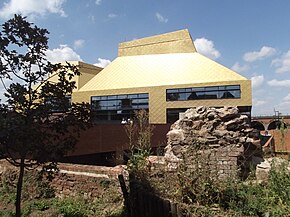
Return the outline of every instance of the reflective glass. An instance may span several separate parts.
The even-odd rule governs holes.
[[[113,96],[108,96],[108,100],[117,99],[117,96],[115,95]]]
[[[184,93],[186,89],[185,88],[181,88],[179,89],[178,90],[179,93]]]
[[[138,94],[138,98],[148,98],[148,94]]]
[[[216,91],[207,91],[209,92],[204,92],[204,99],[217,99],[218,98],[217,94],[218,96],[218,92]]]
[[[133,98],[137,98],[138,95],[136,94],[132,94],[128,95],[128,98],[133,99]]]
[[[178,89],[169,89],[168,88],[167,93],[178,93]]]
[[[179,93],[179,100],[187,100],[187,98],[186,93],[182,92],[183,93]]]
[[[166,90],[167,95],[166,96],[167,101],[191,100],[204,99],[211,99],[232,98],[240,98],[240,85],[230,85],[226,86],[216,86],[200,87],[186,88],[182,88],[170,89]]]
[[[99,96],[94,96],[93,95],[92,100],[100,100],[102,98]]]
[[[229,85],[231,86],[226,86],[226,89],[229,90],[239,90],[240,88],[240,86],[238,85]]]
[[[192,88],[187,88],[186,87],[185,92],[190,93],[192,90]]]
[[[196,92],[197,98],[198,99],[203,99],[204,97],[204,92]]]
[[[175,101],[179,100],[179,93],[169,93],[171,94],[167,94],[167,100],[170,101]]]
[[[205,91],[217,91],[218,90],[218,86],[213,86],[215,87],[205,87]]]
[[[191,89],[194,91],[204,91],[205,88],[203,87],[196,87]]]
[[[240,91],[238,90],[233,90],[229,92],[236,98],[240,98]]]
[[[127,95],[118,95],[117,98],[120,99],[126,99],[127,97]]]

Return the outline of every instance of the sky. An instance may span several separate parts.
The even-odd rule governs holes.
[[[284,0],[275,1],[269,0],[150,0],[7,0],[0,0],[0,23],[2,24],[16,13],[24,15],[31,22],[42,28],[46,28],[49,32],[49,49],[46,54],[50,61],[78,60],[100,66],[105,67],[117,57],[118,44],[122,42],[183,29],[189,30],[198,52],[252,80],[253,94],[253,103],[252,114],[256,116],[261,115],[273,115],[275,110],[285,115],[290,114],[290,0]]]

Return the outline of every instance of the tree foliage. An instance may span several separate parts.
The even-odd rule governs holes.
[[[69,151],[73,149],[80,131],[89,125],[89,109],[88,105],[83,103],[79,104],[69,102],[69,97],[72,93],[76,85],[74,77],[80,75],[78,67],[69,63],[61,64],[53,64],[48,61],[45,54],[48,47],[48,36],[49,32],[45,29],[40,28],[27,21],[26,18],[16,14],[14,17],[3,24],[0,34],[0,80],[5,89],[5,94],[6,99],[0,102],[0,156],[7,159],[11,163],[16,166],[20,167],[19,181],[17,187],[17,199],[20,199],[21,193],[21,184],[24,172],[24,168],[31,168],[47,162],[55,163]]]

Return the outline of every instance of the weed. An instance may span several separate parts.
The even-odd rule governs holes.
[[[50,203],[46,201],[40,200],[36,201],[35,201],[32,206],[37,210],[42,211],[46,210],[50,208]]]
[[[81,198],[65,198],[57,203],[56,206],[56,207],[61,214],[65,217],[87,217],[88,215],[88,209],[87,204],[85,200]]]

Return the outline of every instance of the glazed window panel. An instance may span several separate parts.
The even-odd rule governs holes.
[[[144,109],[148,111],[149,105],[149,93],[137,93],[135,94],[110,95],[108,96],[91,96],[91,108],[93,112],[93,118],[96,122],[113,123],[111,122],[120,123],[124,119],[132,118],[134,115],[134,110]]]
[[[141,93],[139,94],[125,94],[119,95],[99,96],[92,96],[91,99],[91,108],[93,111],[108,110],[127,110],[143,108],[147,109],[149,106],[148,107],[149,99],[149,94],[147,93]]]
[[[204,98],[207,99],[217,99],[218,97],[218,91],[206,91],[204,95]]]
[[[241,94],[240,85],[227,85],[223,86],[215,86],[201,87],[183,88],[167,89],[166,92],[166,100],[169,101],[178,101],[193,100],[197,100],[218,99],[232,99],[241,98]]]

